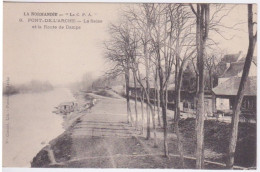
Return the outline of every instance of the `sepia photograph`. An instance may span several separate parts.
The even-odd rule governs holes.
[[[148,2],[144,3],[132,2],[18,2],[4,1],[3,6],[3,59],[2,100],[2,168],[80,168],[103,169],[113,168],[128,169],[170,169],[257,170],[257,49],[258,3],[216,3]]]

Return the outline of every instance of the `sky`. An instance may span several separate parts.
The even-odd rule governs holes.
[[[33,79],[50,81],[53,85],[70,83],[76,81],[80,81],[86,72],[90,72],[97,76],[102,74],[106,68],[106,63],[103,56],[103,41],[108,38],[107,26],[110,22],[115,22],[120,15],[118,11],[125,4],[113,3],[108,4],[102,3],[4,3],[4,24],[3,28],[4,34],[4,64],[4,81],[8,76],[11,83],[19,84],[31,81]],[[54,29],[32,29],[32,25],[45,25],[44,23],[27,23],[28,18],[37,18],[30,16],[24,16],[24,12],[57,12],[58,14],[73,13],[91,13],[92,17],[88,18],[84,17],[86,19],[98,19],[104,21],[101,23],[89,24],[79,23],[71,25],[81,26],[81,30],[62,29],[64,30]],[[212,38],[216,41],[223,52],[232,53],[237,53],[241,51],[246,55],[248,44],[247,24],[245,23],[236,27],[245,31],[226,30],[225,36],[228,38],[235,36],[233,39],[229,40],[224,39],[216,33],[211,33]],[[247,5],[238,5],[231,11],[227,17],[223,19],[223,25],[232,26],[237,23],[242,23],[247,21]],[[24,22],[18,22],[21,17]],[[48,25],[58,25],[50,23]],[[81,21],[83,18],[78,17]]]
[[[248,47],[248,35],[247,14],[247,5],[241,4],[229,4],[224,8],[228,10],[219,13],[219,16],[222,16],[228,13],[228,15],[222,19],[220,23],[219,24],[226,26],[224,27],[218,27],[221,32],[222,36],[213,30],[209,31],[209,37],[210,37],[215,40],[214,41],[218,43],[218,46],[222,52],[223,53],[237,53],[241,50],[243,55],[246,55]],[[255,5],[253,9],[255,14],[253,19],[256,19],[256,7]],[[255,50],[254,55],[256,55],[256,51]],[[212,10],[211,13],[213,13]]]

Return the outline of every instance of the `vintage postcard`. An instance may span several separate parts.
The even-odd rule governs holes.
[[[46,2],[3,2],[3,100],[2,137],[3,167],[50,168],[103,168],[160,169],[257,169],[257,164],[257,121],[257,4],[213,3],[134,3]]]

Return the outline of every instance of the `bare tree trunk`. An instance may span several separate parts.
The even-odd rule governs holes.
[[[143,90],[142,88],[140,97],[141,101],[141,106],[142,120],[142,131],[141,131],[143,135],[144,131],[144,104],[143,106],[144,102],[143,104],[144,100],[144,97]]]
[[[155,118],[156,114],[155,112],[156,108],[155,110],[156,106],[156,95],[157,91],[155,87],[154,89],[154,100],[153,109],[151,109],[152,113],[152,120],[153,126],[154,140],[154,147],[158,147],[157,139],[156,128],[156,122]],[[156,84],[157,83],[153,84],[156,85]],[[156,83],[156,80],[155,81]]]
[[[143,6],[146,19],[146,23],[144,27],[143,34],[144,34],[143,45],[143,51],[145,63],[145,71],[146,79],[145,77],[146,83],[146,88],[145,93],[147,100],[147,105],[146,109],[147,113],[147,130],[146,139],[150,139],[150,115],[148,106],[150,103],[150,94],[149,77],[149,71],[150,73],[149,66],[150,60],[148,46],[150,26],[149,16],[151,15],[150,10],[151,10],[149,4],[144,4],[141,6]],[[140,85],[142,85],[141,81],[139,81],[140,83]]]
[[[146,130],[147,128],[146,139],[149,140],[150,138],[150,114],[149,105],[147,102],[146,106],[147,118],[147,125]]]
[[[160,97],[162,104],[162,109],[163,123],[164,139],[164,156],[167,157],[168,157],[169,153],[168,150],[167,135],[167,124],[166,109],[165,96],[164,91],[162,87],[162,84],[159,85],[161,85],[160,92]]]
[[[158,147],[157,138],[156,129],[155,116],[155,112],[152,108],[152,106],[150,106],[150,107],[152,114],[153,129],[154,137],[154,147],[157,148]]]
[[[135,127],[137,130],[138,124],[138,117],[137,104],[137,89],[136,78],[136,74],[134,74],[134,80],[135,94],[135,112],[136,116],[135,123]]]
[[[166,108],[166,112],[167,114],[168,106],[168,84],[166,82],[165,91],[165,98]]]
[[[209,70],[210,84],[210,88],[212,96],[212,114],[214,114],[216,110],[216,105],[215,98],[216,98],[212,90],[213,88],[213,73],[211,67]]]
[[[200,75],[196,74],[196,90],[194,100],[194,109],[197,109],[198,101],[199,86],[199,76]],[[198,121],[197,116],[197,111],[196,114],[196,123]],[[194,141],[196,142],[196,137]],[[198,64],[197,65],[198,67]]]
[[[156,100],[156,96],[157,90],[155,86],[154,91],[153,104],[153,110],[156,111],[156,103],[157,105]]]
[[[150,139],[150,113],[148,105],[150,104],[150,90],[149,81],[150,80],[146,79],[146,83],[147,89],[146,87],[147,97],[146,95],[147,107],[146,109],[147,113],[147,134],[146,138],[147,140]],[[146,77],[150,76],[149,75],[149,72],[148,65],[147,66],[146,73]]]
[[[147,103],[146,101],[147,120],[147,134],[146,138],[147,140],[150,139],[150,110],[153,116],[155,115],[153,108],[150,101],[150,93],[149,76],[149,71],[150,73],[149,66],[150,58],[148,56],[147,51],[147,47],[145,43],[144,45],[145,62],[146,76],[146,90],[145,87],[142,83],[142,82],[140,78],[140,72],[137,67],[137,73],[135,72],[134,74],[136,79],[144,91],[146,98]],[[157,145],[156,133],[155,134],[155,145]],[[138,80],[137,74],[138,73],[139,78]],[[155,127],[154,130],[156,132]]]
[[[204,160],[203,151],[204,147],[204,101],[204,92],[202,92],[200,91],[198,96],[197,111],[197,122],[196,126],[197,138],[197,144],[196,161],[196,168],[199,169],[203,168]]]
[[[157,109],[158,121],[158,125],[161,126],[161,122],[160,111],[160,98],[159,89],[157,89]]]
[[[155,84],[156,88],[156,92],[157,106],[157,111],[158,121],[158,125],[161,126],[160,110],[160,93],[158,87],[158,70],[156,67],[156,79]]]
[[[169,156],[168,146],[167,135],[167,95],[167,80],[166,75],[169,69],[168,62],[168,58],[164,53],[165,67],[165,72],[163,72],[163,70],[161,62],[161,48],[160,39],[161,27],[159,26],[157,31],[156,38],[156,45],[155,43],[157,57],[157,61],[159,78],[160,91],[160,95],[162,106],[163,125],[164,135],[164,156],[168,158]],[[161,20],[161,16],[159,15],[158,15],[158,22],[159,24]],[[159,6],[159,10],[160,12],[160,7],[162,6]],[[165,89],[166,87],[166,91],[165,93]]]
[[[175,112],[176,114],[174,128],[175,126],[175,131],[177,136],[178,150],[180,156],[180,160],[181,168],[184,168],[184,158],[182,140],[181,135],[179,129],[179,125],[180,113],[180,109],[179,105],[180,101],[180,89],[177,90],[176,100],[177,98],[176,103],[176,108]]]
[[[156,130],[155,119],[155,111],[153,111],[153,107],[151,103],[149,102],[151,101],[147,102],[146,110],[151,112],[152,114],[153,129],[154,135],[154,147],[158,147],[157,138]],[[147,99],[149,99],[149,95],[147,94],[148,92],[147,91],[145,92]],[[150,135],[149,136],[150,138]]]
[[[180,156],[180,160],[181,168],[185,167],[184,166],[184,157],[183,150],[182,139],[179,131],[179,127],[180,111],[180,88],[179,83],[178,84],[178,85],[176,89],[176,95],[175,100],[176,98],[175,102],[176,102],[175,110],[174,127],[177,137],[178,149],[179,154]],[[181,81],[178,78],[178,82]]]
[[[126,92],[127,106],[127,122],[130,123],[128,122],[132,123],[132,120],[131,115],[132,117],[130,103],[129,88],[129,70],[126,69],[125,76],[126,88]]]
[[[184,153],[183,147],[181,135],[179,131],[179,127],[180,111],[181,90],[182,82],[183,71],[186,64],[186,60],[183,60],[181,66],[179,66],[180,60],[180,59],[177,54],[175,73],[175,85],[176,85],[175,89],[176,93],[175,100],[175,114],[174,123],[174,127],[177,137],[178,150],[180,157],[180,162],[181,168],[184,168],[184,156],[183,151]],[[178,44],[178,39],[177,42]]]
[[[149,71],[150,73],[149,66],[149,59],[147,51],[147,47],[145,44],[144,52],[145,56],[145,60],[146,76],[146,89],[147,97],[146,95],[147,101],[147,110],[146,108],[147,112],[147,134],[146,138],[147,140],[150,139],[150,112],[148,106],[150,103],[150,92],[149,77]]]
[[[159,76],[160,90],[160,97],[162,105],[162,109],[163,123],[164,139],[164,155],[165,157],[169,157],[168,145],[167,138],[167,118],[166,114],[167,116],[166,107],[166,98],[164,89],[163,85],[164,81],[164,78],[161,65],[161,60],[159,52],[159,48],[157,51],[158,55]]]
[[[154,147],[158,147],[157,138],[156,130],[155,119],[155,111],[153,111],[153,107],[150,102],[150,101],[147,101],[147,104],[146,109],[149,113],[149,110],[152,114],[153,129],[154,135]],[[144,93],[146,94],[146,98],[149,100],[149,95],[147,91]],[[150,131],[149,133],[149,139],[150,137]],[[150,123],[150,120],[149,121]]]
[[[141,133],[144,134],[144,96],[145,94],[147,98],[147,92],[140,79],[140,72],[137,67],[137,72],[134,73],[136,76],[135,75],[136,79],[141,87],[141,92],[140,97],[141,103],[142,119],[142,129]],[[148,102],[147,104],[146,109],[148,112],[146,113],[149,113]],[[138,73],[139,79],[138,78],[136,74]]]
[[[196,32],[197,38],[196,36],[197,42],[197,59],[198,63],[199,79],[199,87],[197,107],[197,111],[196,130],[196,140],[197,144],[196,151],[196,168],[199,169],[204,168],[204,120],[205,116],[204,111],[204,62],[204,56],[205,46],[208,35],[209,11],[209,4],[197,4],[197,19],[196,23],[197,25]]]
[[[248,4],[248,23],[249,41],[249,45],[247,54],[243,70],[243,72],[239,87],[235,104],[233,111],[233,113],[231,125],[231,130],[229,148],[228,156],[226,166],[229,168],[233,168],[234,162],[234,156],[236,147],[238,132],[239,114],[240,116],[241,110],[240,112],[242,102],[243,100],[245,90],[245,86],[248,76],[249,73],[252,60],[256,42],[257,36],[253,34],[253,19],[252,4]]]

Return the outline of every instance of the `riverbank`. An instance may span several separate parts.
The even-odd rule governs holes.
[[[51,91],[40,93],[19,94],[10,96],[8,97],[4,96],[3,99],[3,167],[30,167],[30,163],[35,155],[44,147],[48,144],[49,141],[61,134],[65,130],[62,125],[63,121],[63,117],[59,115],[52,113],[55,106],[59,105],[60,102],[69,101],[74,101],[74,98],[69,89],[63,88],[58,88]]]
[[[153,132],[150,140],[145,140],[145,133],[141,134],[138,130],[126,123],[126,104],[125,99],[115,95],[115,93],[102,91],[96,94],[92,93],[81,93],[81,97],[92,97],[97,99],[97,104],[90,110],[85,113],[76,113],[74,123],[62,135],[50,142],[50,147],[56,162],[51,162],[51,158],[48,152],[49,148],[47,147],[37,154],[32,164],[32,167],[43,167],[92,168],[180,168],[176,143],[176,136],[173,131],[169,131],[168,135],[169,149],[171,154],[169,159],[163,157],[163,134],[162,129],[158,128],[157,135],[159,148],[153,148]],[[205,169],[224,169],[224,155],[228,140],[224,138],[228,137],[227,131],[230,124],[223,123],[215,121],[205,121],[205,156],[206,160]],[[194,147],[194,131],[195,119],[183,119],[180,123],[180,128],[183,137],[185,160],[185,168],[195,169]],[[242,140],[243,144],[238,143],[238,149],[244,149],[249,144],[254,144],[253,132],[254,128],[246,125],[242,128],[242,137],[239,136],[240,141]],[[251,167],[255,165],[249,156],[240,154],[238,159],[244,162],[236,162],[237,166],[245,163],[246,158],[252,163],[247,165]],[[244,137],[247,132],[253,133],[251,137]],[[251,145],[252,149],[249,153],[254,152],[253,145]],[[140,107],[138,104],[138,110],[140,113]],[[248,141],[252,138],[252,142]],[[133,108],[133,101],[131,105]]]
[[[72,128],[78,123],[80,122],[81,117],[87,113],[89,109],[85,108],[86,103],[87,103],[91,102],[94,98],[90,95],[86,93],[73,92],[73,96],[75,97],[75,103],[79,104],[78,105],[78,109],[73,112],[69,113],[65,115],[61,114],[58,114],[63,116],[63,120],[62,125],[65,130],[62,134],[57,137],[49,142],[49,144],[44,147],[33,159],[31,163],[31,167],[40,167],[53,166],[57,166],[61,163],[70,159],[72,142],[71,133]],[[52,157],[54,154],[54,158]]]

